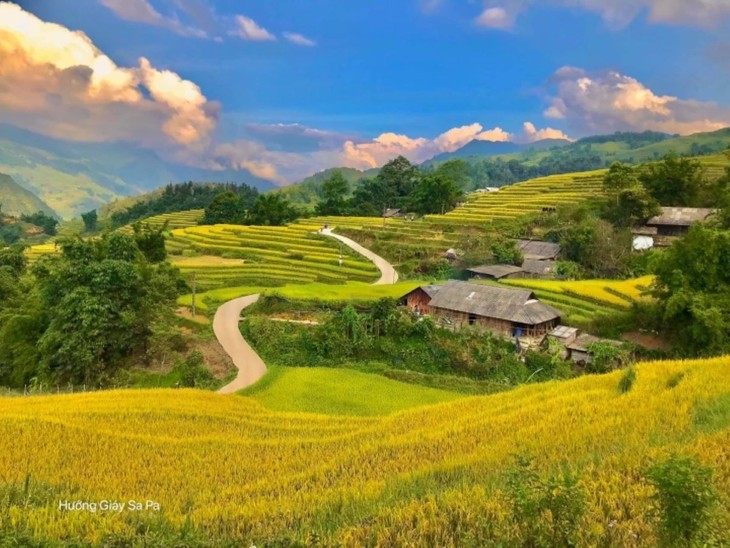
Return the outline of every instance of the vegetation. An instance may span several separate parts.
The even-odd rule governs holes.
[[[7,295],[0,318],[0,383],[20,388],[35,379],[53,382],[93,383],[106,381],[133,357],[143,360],[150,348],[156,328],[170,319],[174,302],[180,289],[177,271],[164,261],[164,246],[160,252],[160,239],[141,230],[134,236],[113,232],[93,241],[67,240],[60,242],[60,253],[37,261],[30,272],[26,272],[25,259],[21,249],[3,253],[3,273]]]
[[[379,416],[414,407],[434,404],[455,399],[460,396],[455,393],[391,380],[380,375],[370,374],[350,369],[338,369],[314,367],[301,368],[283,367],[271,367],[264,378],[255,385],[241,392],[241,394],[254,399],[273,411],[317,413],[332,415]]]
[[[639,364],[633,390],[621,395],[617,389],[622,373],[524,387],[504,394],[467,398],[375,417],[353,417],[274,412],[246,397],[226,398],[194,390],[118,391],[57,397],[7,398],[0,401],[0,475],[3,479],[0,524],[3,538],[16,544],[184,545],[188,546],[321,544],[351,546],[376,545],[520,545],[531,542],[586,546],[657,545],[666,533],[664,507],[684,525],[689,505],[676,513],[672,501],[692,501],[692,508],[708,508],[694,493],[711,486],[716,503],[691,538],[696,544],[719,545],[728,537],[730,480],[726,459],[729,438],[727,426],[709,432],[695,421],[696,412],[730,391],[727,357],[708,360]],[[59,500],[131,500],[159,502],[161,511],[76,513],[58,511]],[[675,451],[693,458],[692,470],[712,469],[712,473],[669,473],[680,481],[659,479],[644,463],[663,463]],[[683,379],[673,388],[667,388],[668,379],[682,373]],[[672,493],[669,504],[662,502],[664,492]],[[526,467],[514,460],[520,454]]]

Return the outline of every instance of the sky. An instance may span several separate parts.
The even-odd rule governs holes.
[[[149,149],[172,161],[213,169],[238,168],[283,185],[329,167],[345,166],[363,169],[379,166],[401,153],[416,163],[474,140],[530,142],[548,138],[576,139],[586,135],[651,130],[685,135],[730,126],[730,0],[198,0],[21,0],[13,2],[0,1],[0,121],[60,139],[95,142],[127,142]]]

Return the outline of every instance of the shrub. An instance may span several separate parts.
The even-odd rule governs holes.
[[[661,538],[667,546],[689,546],[696,538],[702,526],[706,523],[714,496],[711,482],[712,469],[701,464],[695,458],[681,455],[672,455],[665,460],[654,464],[648,471],[648,478],[656,489],[655,500],[659,509]]]
[[[634,384],[636,380],[636,373],[634,367],[628,367],[624,372],[619,382],[618,388],[620,393],[627,393],[632,389]]]
[[[187,356],[183,361],[179,363],[177,367],[181,376],[180,384],[184,387],[196,387],[201,388],[210,386],[214,380],[210,372],[205,366],[202,354],[198,351],[194,351]]]

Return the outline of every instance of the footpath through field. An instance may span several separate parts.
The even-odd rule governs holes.
[[[241,335],[239,325],[242,311],[257,301],[261,295],[255,294],[229,301],[219,307],[214,317],[213,330],[221,346],[231,358],[238,371],[236,378],[229,384],[218,390],[219,394],[231,394],[248,387],[257,382],[266,373],[266,366],[261,358],[245,340]],[[398,280],[398,274],[394,267],[389,262],[350,239],[334,233],[329,229],[325,229],[320,233],[338,240],[374,263],[381,273],[381,278],[372,285],[384,285],[395,284]]]

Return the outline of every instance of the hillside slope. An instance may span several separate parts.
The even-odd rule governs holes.
[[[165,161],[153,152],[123,143],[78,143],[62,141],[19,129],[12,126],[0,124],[0,171],[8,174],[47,203],[64,218],[70,218],[110,202],[119,197],[130,196],[159,188],[171,182],[195,181],[208,182],[245,182],[264,190],[275,188],[272,183],[255,177],[246,171],[215,171],[186,166]]]
[[[729,537],[730,469],[727,465],[727,448],[730,443],[730,357],[701,361],[644,363],[636,367],[636,382],[627,394],[618,389],[621,373],[529,386],[499,395],[466,398],[385,416],[366,418],[271,412],[247,397],[226,397],[195,390],[122,391],[74,395],[0,399],[0,472],[6,493],[27,493],[31,504],[22,495],[7,497],[5,533],[42,542],[75,539],[129,545],[136,535],[169,534],[176,529],[200,543],[309,544],[315,534],[321,544],[350,545],[515,545],[524,533],[505,494],[506,475],[517,454],[534,456],[538,475],[559,475],[562,466],[576,473],[585,498],[584,515],[578,514],[571,533],[578,546],[657,544],[652,491],[644,478],[647,463],[675,451],[695,455],[712,470],[717,502],[712,522],[717,539]],[[59,512],[58,500],[131,500],[157,502],[160,512]]]
[[[34,194],[21,186],[7,174],[0,173],[0,204],[2,204],[2,212],[15,217],[19,217],[22,215],[29,215],[41,211],[52,216],[56,215],[54,211],[50,207]]]

